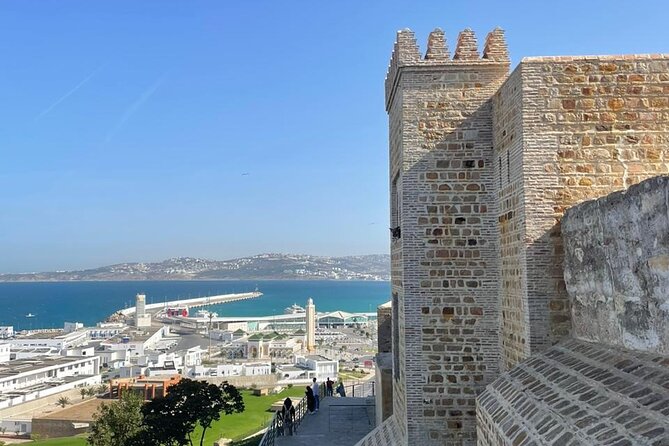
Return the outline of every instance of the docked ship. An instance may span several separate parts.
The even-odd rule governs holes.
[[[196,313],[196,317],[201,318],[210,318],[208,317],[214,318],[218,317],[218,314],[216,312],[212,312],[205,310],[198,310]]]
[[[168,307],[165,312],[168,317],[188,317],[189,313],[189,308],[186,306],[175,306],[171,307]]]
[[[285,308],[284,311],[285,314],[293,314],[306,313],[306,310],[302,307],[294,303],[294,304],[290,306]]]

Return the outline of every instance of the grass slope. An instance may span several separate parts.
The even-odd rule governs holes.
[[[253,396],[251,391],[242,391],[245,405],[245,411],[239,414],[223,415],[219,421],[213,423],[205,434],[205,439],[204,444],[211,444],[220,438],[230,438],[234,440],[240,440],[249,436],[264,428],[267,423],[271,418],[273,414],[268,410],[274,402],[284,399],[289,396],[293,399],[300,399],[303,395],[303,390],[300,388],[287,389],[278,394],[266,396]],[[197,439],[197,445],[201,434],[201,428],[198,426],[192,436],[193,440]]]
[[[284,399],[289,396],[296,401],[304,395],[302,387],[287,389],[278,394],[266,396],[254,396],[251,391],[242,391],[246,411],[238,414],[222,415],[220,420],[212,424],[205,434],[204,444],[210,445],[220,438],[230,438],[234,440],[241,440],[252,435],[262,429],[273,415],[268,410],[274,402]],[[32,446],[86,446],[86,441],[84,437],[68,437],[25,443]],[[198,426],[192,435],[193,443],[199,445],[202,429]],[[252,440],[249,444],[255,444]],[[261,438],[257,438],[256,443]]]
[[[76,436],[78,437],[71,437],[50,439],[27,443],[26,444],[33,446],[87,446],[86,437]]]

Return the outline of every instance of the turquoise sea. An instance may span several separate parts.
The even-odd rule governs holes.
[[[123,282],[47,282],[25,283],[0,283],[0,325],[13,325],[15,330],[41,328],[61,328],[64,322],[82,322],[90,326],[102,320],[115,311],[134,304],[134,295],[141,292],[147,294],[147,303],[211,295],[253,291],[257,287],[263,294],[261,298],[211,306],[212,310],[223,316],[257,316],[283,313],[284,309],[294,303],[304,306],[308,297],[313,298],[317,311],[374,312],[378,305],[390,300],[390,282],[352,281],[145,281],[137,282],[127,281]],[[28,313],[35,314],[34,318],[25,318]]]

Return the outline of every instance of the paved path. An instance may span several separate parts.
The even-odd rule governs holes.
[[[278,437],[274,445],[279,446],[353,446],[375,427],[375,405],[374,398],[341,398],[332,397],[322,400],[319,412],[310,415],[306,415],[296,435],[292,436]]]

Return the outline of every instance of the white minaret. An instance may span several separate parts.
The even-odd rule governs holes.
[[[139,328],[142,327],[151,327],[151,318],[150,314],[147,314],[145,307],[146,302],[146,298],[145,294],[136,294],[135,317],[135,326]]]
[[[308,352],[313,352],[315,349],[315,333],[316,317],[315,306],[312,299],[310,297],[307,302],[305,315],[306,319],[306,348]]]

